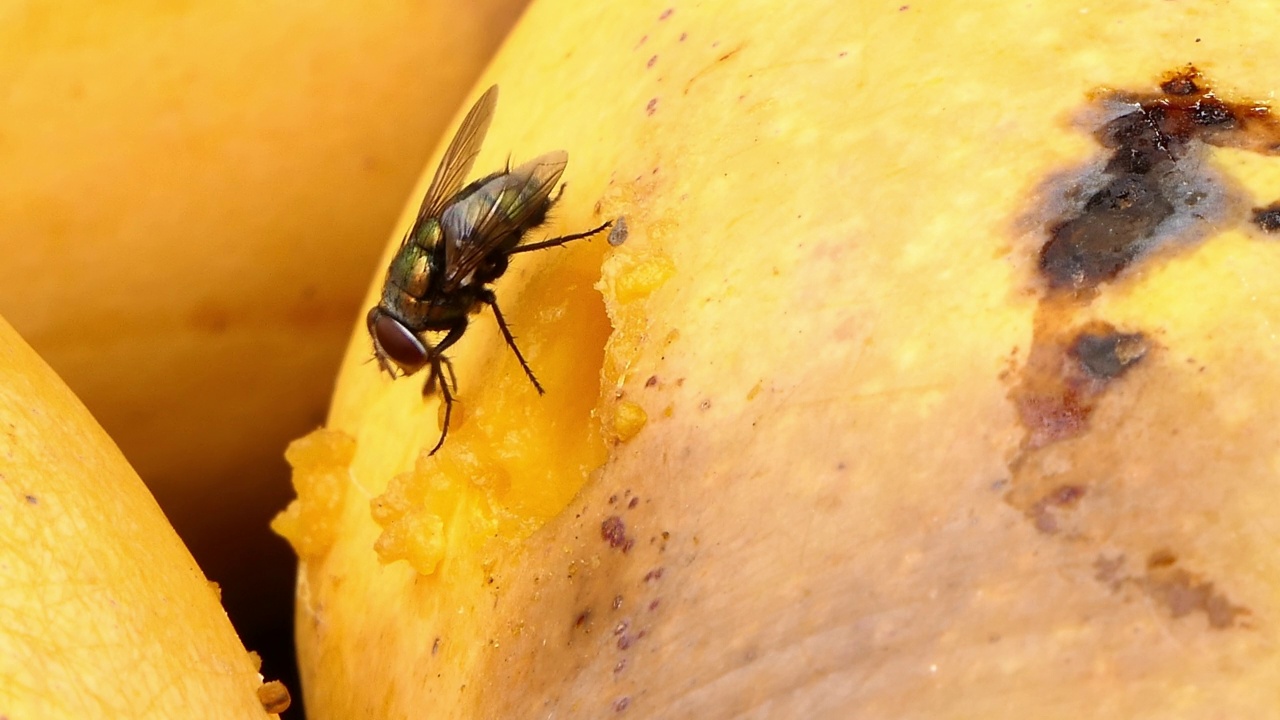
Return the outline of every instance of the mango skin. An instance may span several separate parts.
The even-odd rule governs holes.
[[[371,6],[361,2],[171,2],[63,3],[35,0],[0,4],[0,222],[0,310],[77,392],[131,460],[209,574],[221,582],[236,621],[270,664],[287,650],[265,647],[289,624],[293,558],[265,528],[270,515],[288,496],[287,469],[279,454],[287,440],[321,424],[350,321],[398,208],[462,96],[519,13],[524,0],[432,1]]]
[[[302,568],[297,631],[307,701],[314,718],[503,717],[535,712],[552,717],[1201,718],[1274,715],[1280,658],[1271,639],[1280,601],[1276,553],[1280,427],[1277,388],[1280,245],[1233,226],[1154,258],[1106,286],[1085,312],[1154,339],[1149,358],[1107,389],[1084,434],[1025,465],[1027,430],[1010,395],[1029,358],[1045,288],[1034,268],[1053,179],[1100,159],[1102,150],[1077,120],[1101,87],[1153,90],[1163,74],[1193,61],[1221,90],[1267,101],[1280,85],[1266,2],[1214,2],[1192,8],[1152,2],[787,5],[645,4],[599,9],[553,0],[535,2],[479,85],[499,82],[504,96],[478,168],[497,167],[507,152],[569,151],[568,191],[551,233],[625,214],[630,236],[620,249],[580,248],[514,268],[498,295],[527,343],[604,349],[600,375],[504,408],[513,418],[560,393],[593,396],[608,456],[561,511],[524,536],[514,532],[485,549],[459,524],[433,573],[378,558],[382,503],[449,476],[451,460],[418,460],[436,438],[436,403],[421,401],[417,382],[390,381],[362,362],[369,340],[355,331],[328,422],[358,442],[335,545]],[[480,321],[454,355],[464,394],[497,406],[515,368],[493,329]],[[612,334],[603,338],[537,309],[555,299],[556,274],[596,260]],[[1047,532],[1015,499],[1022,482],[1087,469],[1090,492],[1062,514],[1072,532]],[[474,431],[499,466],[558,462],[537,444],[506,441],[527,424],[494,420]],[[1257,168],[1215,151],[1209,157],[1264,203],[1278,193]],[[605,434],[620,402],[638,403],[648,420],[626,443]],[[674,273],[638,296],[619,268],[666,261]],[[1244,613],[1224,625],[1195,603],[1206,586]],[[475,486],[457,513],[491,502],[519,512],[511,494]],[[1159,572],[1196,578],[1159,586]]]
[[[207,581],[142,482],[81,402],[4,320],[0,319],[0,485],[3,489],[6,520],[0,527],[5,589],[0,598],[0,706],[10,718],[267,718],[256,692],[261,683],[254,658],[244,649],[220,604],[217,586]]]

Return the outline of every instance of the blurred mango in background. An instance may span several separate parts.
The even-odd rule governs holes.
[[[342,348],[360,312],[358,304],[395,217],[418,172],[472,82],[523,7],[524,0],[392,2],[174,2],[138,0],[110,3],[1,0],[0,5],[0,311],[76,392],[137,469],[210,578],[222,584],[224,601],[247,646],[263,650],[268,676],[288,675],[293,559],[286,545],[267,531],[267,519],[290,495],[282,449],[287,441],[322,423]]]

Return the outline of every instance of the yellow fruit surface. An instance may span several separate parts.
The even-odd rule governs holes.
[[[251,568],[257,583],[285,576],[283,547],[268,547],[281,566],[272,568],[242,562],[246,553],[262,554],[268,510],[288,494],[279,447],[321,422],[351,318],[403,197],[471,83],[523,6],[523,0],[403,3],[244,1],[69,3],[36,0],[0,3],[0,309],[72,387],[111,433],[210,571],[238,595],[237,581]]]
[[[0,477],[6,519],[0,526],[0,557],[4,590],[0,595],[0,713],[7,718],[69,719],[207,718],[213,720],[268,718],[256,691],[262,684],[253,658],[241,644],[219,602],[217,586],[207,581],[155,502],[114,444],[76,397],[4,320],[0,322]]]
[[[1194,230],[1086,293],[1053,291],[1037,269],[1040,246],[1109,152],[1092,133],[1109,88],[1153,95],[1167,74],[1193,63],[1221,96],[1265,107],[1280,86],[1269,2],[1089,2],[583,4],[537,0],[479,84],[499,83],[502,97],[476,175],[554,149],[568,150],[567,191],[541,239],[625,215],[627,240],[615,248],[600,239],[514,258],[497,299],[548,394],[538,398],[484,310],[450,353],[458,374],[459,416],[437,456],[438,400],[421,398],[421,376],[393,381],[378,372],[363,326],[350,343],[328,422],[355,454],[330,453],[324,473],[349,473],[349,487],[299,500],[333,542],[303,549],[296,631],[311,718],[639,717],[1016,718],[1266,717],[1280,708],[1280,658],[1274,640],[1280,585],[1274,545],[1280,522],[1280,341],[1273,330],[1280,315],[1280,243],[1247,222],[1247,208],[1280,200],[1280,175],[1264,141],[1249,150],[1194,146],[1231,212],[1198,220]],[[1053,376],[1063,395],[1036,420],[1039,367],[1058,333],[1073,335],[1101,322],[1142,337],[1111,359],[1133,364],[1105,381]],[[391,241],[398,244],[421,197],[413,196]],[[305,527],[284,529],[297,545]]]

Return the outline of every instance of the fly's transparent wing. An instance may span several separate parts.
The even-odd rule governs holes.
[[[556,151],[543,155],[516,168],[492,178],[460,201],[446,208],[441,217],[445,246],[444,284],[447,289],[464,285],[489,254],[506,242],[518,242],[520,233],[528,229],[532,219],[545,210],[547,200],[562,175],[567,164],[567,152]]]
[[[417,223],[425,219],[439,216],[445,206],[462,188],[465,178],[470,172],[484,139],[495,111],[499,88],[494,84],[475,103],[462,122],[446,151],[427,191],[418,214]]]

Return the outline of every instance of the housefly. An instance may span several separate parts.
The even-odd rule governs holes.
[[[366,320],[376,362],[393,377],[407,376],[428,368],[423,395],[430,395],[438,382],[444,405],[444,422],[440,438],[429,454],[433,454],[445,443],[457,384],[452,365],[445,353],[465,332],[470,314],[491,308],[501,334],[539,395],[545,392],[516,344],[489,285],[503,275],[512,255],[561,245],[599,233],[610,227],[610,221],[588,231],[521,245],[527,233],[542,225],[559,195],[551,196],[567,164],[567,152],[549,152],[521,165],[487,175],[463,187],[463,181],[470,172],[494,114],[498,92],[493,85],[477,101],[460,125],[431,181],[415,221],[390,263],[379,303],[368,312]],[[423,336],[428,333],[445,333],[435,344]]]

